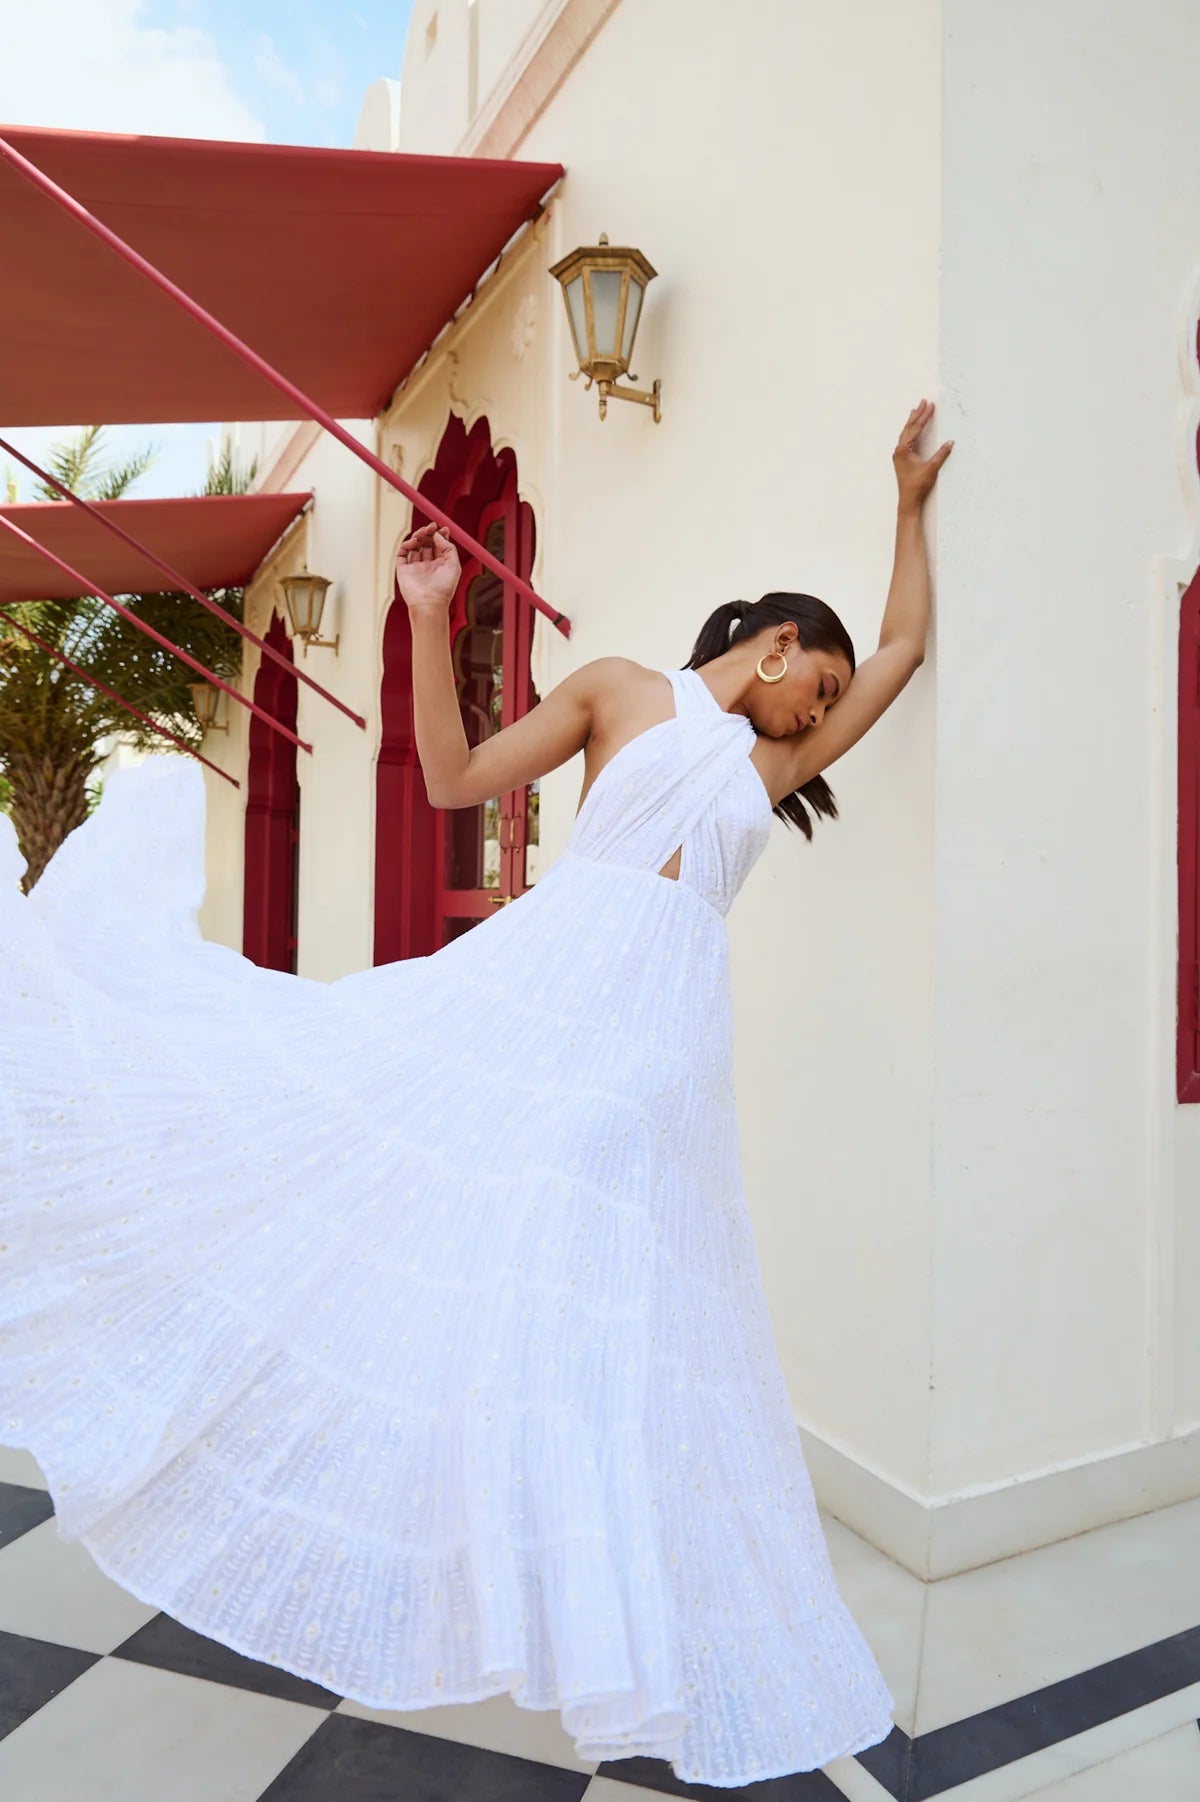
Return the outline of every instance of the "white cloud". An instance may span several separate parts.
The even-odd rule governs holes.
[[[210,36],[186,24],[167,29],[146,24],[147,0],[58,0],[53,7],[29,0],[0,0],[0,119],[7,123],[142,134],[262,141],[266,135],[264,123],[240,97]]]

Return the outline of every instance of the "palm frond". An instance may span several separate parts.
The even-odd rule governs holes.
[[[103,450],[103,427],[94,425],[81,428],[74,438],[53,444],[47,455],[47,466],[51,474],[64,486],[76,493],[87,483]],[[35,499],[46,501],[57,501],[61,498],[49,483],[38,482],[35,487]]]
[[[229,437],[224,437],[217,457],[209,462],[205,485],[202,492],[205,496],[241,494],[247,492],[256,476],[258,464],[257,456],[252,457],[248,465],[238,469],[233,443]]]
[[[64,487],[86,499],[109,500],[120,498],[148,469],[157,455],[156,447],[151,445],[116,463],[108,462],[108,447],[104,437],[105,427],[91,426],[81,428],[74,438],[52,446],[47,457],[47,468]],[[34,489],[35,500],[58,501],[62,498],[48,482],[37,482]]]
[[[126,460],[110,467],[97,482],[89,499],[110,500],[121,498],[126,492],[149,468],[157,455],[156,447],[149,445]]]
[[[81,822],[97,797],[95,787],[84,790],[104,746],[115,736],[146,750],[161,750],[161,741],[117,702],[58,660],[56,651],[194,747],[202,740],[189,689],[196,672],[92,595],[62,602],[33,598],[7,606],[12,616],[44,642],[37,645],[0,620],[0,808],[9,805],[35,881],[66,834]],[[127,608],[225,680],[241,675],[243,646],[228,621],[243,619],[244,598],[241,589],[226,589],[211,595],[227,617],[213,616],[185,594],[160,593],[119,597]],[[86,427],[48,454],[47,466],[64,486],[86,498],[117,498],[145,471],[154,453],[150,448],[116,462],[107,454],[100,427]],[[255,476],[256,463],[241,469],[228,440],[209,473],[204,493],[243,493]],[[53,771],[68,800],[51,805],[41,791],[44,771]],[[50,501],[55,491],[42,483],[39,498]]]

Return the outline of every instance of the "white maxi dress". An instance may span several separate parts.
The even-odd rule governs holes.
[[[205,795],[197,764],[158,757],[111,778],[101,808],[67,840],[28,898],[7,820],[0,906],[0,1443],[30,1448],[45,1471],[62,1539],[77,1539],[120,1586],[206,1636],[372,1706],[398,1711],[510,1692],[521,1707],[557,1710],[582,1759],[657,1756],[685,1781],[727,1787],[824,1764],[887,1736],[893,1701],[835,1585],[773,1340],[739,1171],[725,913],[770,833],[770,801],[750,757],[754,728],[722,710],[697,672],[670,671],[676,714],[626,744],[594,781],[563,855],[530,892],[439,952],[324,983],[262,969],[199,936]],[[682,846],[679,880],[657,874]]]

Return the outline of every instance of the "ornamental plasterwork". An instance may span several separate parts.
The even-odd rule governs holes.
[[[527,292],[517,304],[510,339],[512,354],[517,363],[524,361],[535,339],[537,326],[538,307],[535,295]]]

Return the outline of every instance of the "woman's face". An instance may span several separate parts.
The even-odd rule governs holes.
[[[772,738],[786,738],[820,724],[827,710],[843,695],[853,675],[846,657],[837,651],[807,650],[799,643],[794,625],[785,625],[763,634],[761,655],[767,676],[782,675],[775,684],[756,678],[747,701],[747,712],[757,731]],[[786,674],[780,675],[784,668],[781,656],[786,659]]]

